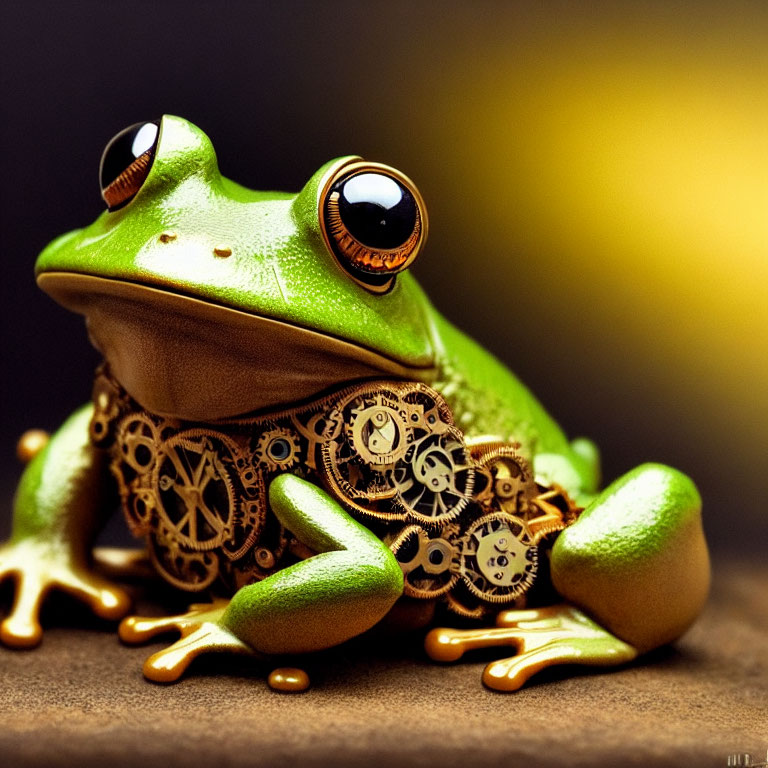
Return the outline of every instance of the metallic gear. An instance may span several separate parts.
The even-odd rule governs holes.
[[[159,505],[157,495],[151,485],[151,474],[157,459],[157,452],[160,441],[159,431],[155,423],[143,413],[135,413],[127,416],[120,420],[115,431],[115,444],[117,449],[113,453],[110,469],[117,482],[118,490],[122,498],[126,521],[132,534],[136,536],[142,536],[148,533]]]
[[[158,510],[160,526],[167,534],[168,539],[196,552],[207,551],[220,547],[233,536],[238,503],[230,474],[224,463],[225,456],[232,465],[237,448],[226,435],[200,430],[188,430],[175,435],[165,442],[155,464],[152,480],[159,502]]]
[[[120,448],[120,460],[126,464],[136,475],[143,476],[149,474],[155,466],[160,438],[159,432],[154,422],[145,414],[140,413],[129,415],[119,423],[117,437]]]
[[[346,433],[354,450],[364,463],[383,468],[391,467],[397,460],[403,456],[407,448],[407,423],[402,401],[397,394],[386,391],[380,391],[356,397],[351,403],[349,420],[346,424]]]
[[[259,464],[263,464],[271,471],[284,471],[292,467],[298,462],[300,453],[300,446],[298,438],[292,430],[282,427],[276,427],[263,433],[257,442],[253,457]]]
[[[536,576],[536,543],[574,521],[581,511],[560,488],[536,486],[528,463],[517,451],[518,446],[490,438],[469,446],[443,397],[422,383],[382,381],[365,383],[333,393],[305,406],[254,417],[228,419],[211,426],[168,420],[145,411],[102,371],[94,390],[96,418],[92,423],[92,442],[110,450],[125,517],[133,534],[146,537],[153,562],[162,576],[176,587],[198,592],[220,581],[231,590],[259,580],[312,553],[284,529],[269,507],[267,488],[277,473],[288,471],[324,486],[335,499],[389,543],[403,571],[406,595],[425,600],[442,599],[452,611],[468,617],[480,617],[499,604],[519,603]]]
[[[394,486],[397,490],[396,501],[411,521],[430,527],[438,526],[457,518],[472,499],[475,471],[470,462],[470,457],[459,431],[451,427],[441,434],[433,433],[410,445],[403,458],[397,463],[392,474]]]
[[[414,525],[406,527],[391,541],[389,545],[404,574],[404,594],[419,599],[434,599],[448,592],[457,581],[459,575],[451,571],[451,564],[456,555],[456,548],[453,540],[458,532],[458,525],[448,525],[439,535],[431,535],[421,527]]]
[[[526,519],[531,499],[539,493],[530,466],[519,454],[514,446],[509,444],[491,444],[472,447],[472,455],[484,477],[486,483],[484,488],[478,488],[476,498],[484,507],[492,511],[500,511]]]
[[[205,590],[215,582],[219,575],[219,560],[215,553],[210,551],[191,551],[178,545],[173,537],[162,531],[148,539],[150,559],[157,570],[166,581],[183,590],[197,592]]]
[[[121,413],[121,392],[118,385],[105,376],[98,375],[94,382],[93,394],[92,396],[94,407],[89,427],[89,435],[93,444],[102,447],[108,444],[113,437],[113,431],[115,424]]]
[[[561,531],[574,522],[579,516],[583,509],[574,502],[563,488],[555,485],[550,488],[539,486],[539,492],[531,501],[530,507],[531,511],[528,516],[527,525],[533,536],[534,543],[538,543],[542,539],[549,534]]]
[[[291,413],[290,419],[293,427],[306,441],[308,445],[305,462],[307,467],[313,470],[318,470],[320,446],[339,437],[343,426],[343,416],[337,408],[333,407],[329,409],[311,413],[307,419],[303,413]]]
[[[464,585],[478,599],[487,603],[509,603],[529,588],[535,579],[537,568],[537,549],[533,546],[531,535],[525,523],[520,519],[502,512],[486,514],[473,522],[462,536],[455,565]]]

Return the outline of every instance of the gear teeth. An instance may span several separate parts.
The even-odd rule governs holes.
[[[458,553],[454,565],[465,587],[476,597],[485,603],[502,604],[511,602],[530,588],[535,580],[538,566],[538,555],[531,534],[523,520],[503,512],[494,512],[476,519],[465,531],[459,542]]]
[[[264,465],[271,471],[284,471],[292,467],[298,462],[301,450],[299,440],[296,434],[288,428],[275,426],[262,434],[257,443],[254,452],[254,457],[257,463]]]

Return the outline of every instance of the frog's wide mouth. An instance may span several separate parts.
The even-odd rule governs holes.
[[[84,315],[92,343],[103,354],[114,375],[130,395],[146,409],[167,416],[198,421],[211,421],[296,402],[313,397],[324,390],[358,380],[380,376],[430,382],[434,377],[434,367],[411,366],[347,340],[288,323],[158,288],[128,281],[67,272],[43,272],[38,277],[38,285],[64,307]]]

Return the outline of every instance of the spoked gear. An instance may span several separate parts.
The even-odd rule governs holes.
[[[339,437],[343,426],[343,418],[339,408],[331,407],[320,411],[308,414],[295,413],[291,414],[291,423],[296,430],[304,439],[308,446],[305,459],[306,466],[315,471],[321,461],[319,454],[321,446]]]
[[[256,541],[238,561],[232,562],[222,560],[221,574],[223,581],[236,590],[246,585],[257,582],[278,571],[286,565],[285,558],[291,537],[289,533],[279,522],[276,516],[268,515]]]
[[[547,535],[563,530],[577,520],[583,509],[572,500],[565,490],[559,486],[554,485],[550,487],[539,486],[539,493],[532,499],[527,524],[532,534],[534,542],[537,543]]]
[[[94,445],[102,447],[108,444],[113,437],[114,427],[121,413],[121,408],[124,404],[124,397],[121,393],[118,385],[101,371],[94,380],[93,397],[94,410],[89,425],[89,436]]]
[[[150,529],[159,504],[157,495],[151,486],[151,473],[156,463],[159,443],[159,431],[154,422],[145,414],[133,414],[127,416],[120,421],[116,429],[115,442],[116,449],[113,453],[110,469],[116,480],[125,518],[130,531],[135,536],[144,536]]]
[[[292,467],[299,461],[301,450],[298,436],[290,429],[283,427],[275,427],[264,432],[259,439],[254,450],[254,460],[265,466],[271,471],[284,471]]]
[[[453,540],[458,532],[458,526],[454,524],[446,527],[439,535],[432,535],[422,528],[415,525],[406,527],[388,544],[404,574],[404,592],[407,596],[419,599],[433,599],[445,594],[452,588],[458,579],[458,575],[450,569],[456,554],[456,548]]]
[[[154,422],[146,414],[138,413],[129,415],[118,424],[116,437],[119,448],[119,458],[137,475],[143,476],[149,474],[154,467],[160,442],[160,434]]]
[[[434,528],[456,519],[472,499],[475,477],[475,470],[460,432],[453,427],[440,434],[431,434],[410,445],[404,456],[397,464],[392,473],[393,483],[397,491],[396,501],[412,522]]]
[[[474,521],[463,534],[458,545],[458,554],[452,566],[461,578],[462,584],[470,594],[482,603],[491,604],[509,603],[526,591],[534,582],[538,567],[537,551],[525,522],[520,519],[502,512],[486,514]]]
[[[187,430],[171,437],[165,442],[154,467],[152,484],[158,498],[159,527],[166,532],[169,539],[194,552],[198,552],[215,549],[231,539],[234,529],[238,501],[234,491],[232,479],[223,459],[228,457],[230,465],[234,464],[238,447],[225,435],[204,430]]]

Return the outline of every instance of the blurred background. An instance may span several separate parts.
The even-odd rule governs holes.
[[[0,419],[0,532],[7,532],[11,497],[20,469],[14,455],[15,439],[28,426],[52,429],[88,396],[97,355],[88,344],[81,318],[67,313],[34,287],[34,257],[53,236],[90,222],[102,209],[97,179],[100,152],[114,133],[134,122],[174,112],[195,122],[212,137],[224,175],[253,188],[298,190],[322,162],[352,152],[399,167],[416,181],[430,208],[430,242],[414,270],[439,309],[509,364],[571,435],[589,435],[602,447],[606,481],[648,459],[667,462],[691,474],[703,492],[706,530],[716,557],[764,558],[768,541],[768,150],[768,6],[761,3],[596,3],[392,2],[26,2],[4,2],[0,44],[1,233],[3,254]]]

